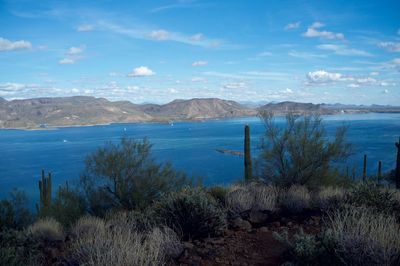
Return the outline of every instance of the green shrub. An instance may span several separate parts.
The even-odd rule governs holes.
[[[38,242],[24,234],[23,232],[10,229],[0,230],[0,265],[15,266],[23,266],[30,265],[28,266],[41,265],[43,258],[39,246]]]
[[[340,263],[334,254],[334,243],[331,237],[327,234],[318,234],[320,235],[307,234],[301,229],[299,233],[294,234],[293,238],[290,241],[288,232],[284,231],[281,233],[274,232],[273,236],[279,241],[285,245],[289,261],[297,265],[339,265]]]
[[[104,146],[87,156],[85,163],[85,169],[81,176],[81,183],[88,201],[91,213],[98,215],[104,215],[107,210],[114,209],[131,210],[144,208],[167,193],[179,190],[190,183],[185,174],[174,170],[171,163],[161,164],[157,163],[151,155],[151,145],[145,138],[142,142],[131,139],[123,138],[119,144],[109,142]]]
[[[214,198],[200,188],[187,188],[179,192],[175,192],[170,194],[158,202],[155,206],[155,211],[158,218],[172,228],[179,234],[182,234],[183,238],[187,239],[192,238],[197,238],[220,235],[227,228],[226,214],[225,210],[220,206]]]
[[[365,182],[361,182],[353,187],[354,188],[350,191],[349,200],[349,204],[356,206],[365,206],[373,209],[378,211],[392,213],[396,203],[393,197],[393,193],[387,190],[382,188],[380,185],[375,182],[371,181],[367,181]]]
[[[225,197],[228,192],[228,190],[226,187],[220,186],[214,186],[210,188],[209,187],[208,191],[213,198],[218,201],[221,205],[225,205]]]
[[[27,204],[27,199],[25,193],[19,190],[14,189],[10,194],[10,199],[6,200],[0,200],[0,230],[5,229],[21,229],[25,227],[30,224],[33,220],[33,216],[26,206]]]

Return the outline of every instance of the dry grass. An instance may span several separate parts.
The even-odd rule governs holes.
[[[103,223],[101,219],[87,217],[80,220],[75,227],[77,237],[73,241],[70,247],[69,252],[68,260],[76,263],[80,265],[99,266],[113,265],[120,266],[157,265],[164,265],[168,254],[175,251],[180,244],[178,237],[170,228],[154,228],[148,232],[139,232],[132,230],[132,226],[125,222],[125,226]],[[79,229],[87,228],[97,233],[82,233]]]
[[[293,185],[286,191],[281,191],[280,198],[280,204],[283,209],[289,211],[293,213],[297,213],[301,212],[305,209],[311,208],[310,207],[311,201],[311,197],[309,191],[305,186]]]
[[[106,229],[106,225],[103,219],[97,217],[91,216],[86,216],[79,219],[71,230],[72,237],[81,238],[87,235],[102,234]]]
[[[225,201],[227,208],[235,212],[239,213],[250,210],[264,210],[275,211],[277,207],[277,202],[279,193],[279,189],[275,186],[259,184],[255,183],[239,186],[237,185],[230,187],[229,191],[226,196]]]
[[[337,188],[331,187],[324,187],[315,195],[314,204],[319,208],[323,210],[327,210],[331,207],[335,207],[337,203],[339,203],[344,202],[348,194],[348,193],[345,189],[336,187]]]
[[[39,220],[27,228],[27,233],[31,235],[34,239],[46,241],[51,241],[61,239],[63,236],[63,229],[60,223],[54,219],[52,218],[45,218]]]
[[[332,236],[337,245],[336,252],[348,265],[399,265],[400,261],[400,226],[396,221],[394,216],[376,213],[369,209],[365,208],[348,207],[343,210],[334,212],[329,215],[326,221],[330,228]]]

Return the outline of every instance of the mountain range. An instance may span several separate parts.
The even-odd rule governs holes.
[[[110,101],[106,99],[87,96],[74,96],[72,97],[38,98],[8,101],[0,97],[0,128],[38,129],[39,128],[118,123],[147,122],[167,122],[179,120],[189,120],[194,121],[199,120],[254,116],[263,110],[280,115],[290,112],[299,113],[313,113],[326,114],[380,112],[400,112],[400,107],[384,106],[375,105],[371,106],[350,106],[338,104],[333,105],[291,102],[270,103],[257,107],[250,107],[231,101],[214,98],[197,98],[186,100],[175,100],[166,104],[134,104],[128,101]]]

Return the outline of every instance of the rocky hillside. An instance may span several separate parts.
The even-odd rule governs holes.
[[[306,103],[302,103],[286,101],[285,102],[275,103],[269,103],[258,108],[259,111],[263,111],[272,112],[278,115],[282,114],[286,114],[290,112],[292,112],[296,114],[311,113],[326,114],[334,114],[339,112],[338,110],[325,108],[320,104]]]
[[[217,118],[224,118],[245,116],[256,115],[257,113],[255,110],[247,108],[234,101],[230,101],[213,98],[204,99],[194,98],[196,99],[184,100],[175,100],[167,104],[162,105],[148,104],[140,106],[140,109],[147,114],[159,119],[182,120],[197,120]]]
[[[122,101],[118,102],[111,102],[102,98],[77,96],[73,97],[51,98],[42,98],[7,101],[0,101],[0,128],[37,128],[44,125],[51,126],[64,126],[81,125],[104,124],[116,122],[130,122],[147,121],[152,120],[152,117],[140,110],[138,106],[129,102]]]

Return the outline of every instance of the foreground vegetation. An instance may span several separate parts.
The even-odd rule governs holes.
[[[274,237],[282,243],[286,251],[283,259],[294,265],[400,265],[400,190],[389,188],[389,183],[378,182],[375,177],[356,182],[342,174],[336,163],[350,155],[350,146],[345,141],[345,128],[338,129],[335,139],[328,142],[320,117],[288,117],[286,128],[277,128],[269,114],[263,114],[267,129],[262,153],[256,164],[258,168],[246,170],[246,182],[225,186],[205,187],[172,168],[170,163],[159,164],[151,156],[151,145],[147,140],[139,141],[123,138],[119,144],[109,143],[88,156],[79,184],[61,186],[55,193],[51,193],[51,176],[43,174],[40,186],[40,199],[35,216],[26,207],[26,199],[22,191],[13,191],[9,200],[1,200],[0,205],[0,265],[174,265],[185,252],[189,243],[197,243],[211,237],[223,239],[230,230],[256,232],[264,227],[275,230]],[[247,156],[247,168],[252,165]]]

